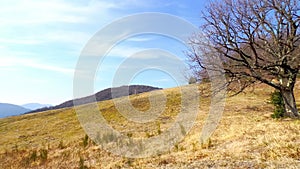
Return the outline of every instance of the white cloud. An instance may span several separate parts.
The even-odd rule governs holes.
[[[119,57],[123,58],[127,58],[133,55],[138,52],[145,50],[147,49],[145,48],[134,47],[128,46],[117,46],[117,47],[112,49],[109,53],[108,56]]]
[[[165,1],[157,0],[115,0],[114,2],[118,4],[119,4],[119,8],[125,8],[123,7],[132,8],[153,8],[157,9],[159,7],[168,7],[172,5],[176,5],[177,6],[181,3],[177,2],[172,2],[172,0],[163,0]]]
[[[42,40],[32,39],[34,38],[22,39],[14,39],[4,38],[0,38],[0,43],[5,44],[15,44],[30,45],[34,45],[39,44],[43,42]]]
[[[83,45],[93,36],[89,33],[76,31],[67,31],[62,30],[58,31],[50,32],[44,35],[43,38],[45,40],[48,42],[55,42],[71,44],[78,44]]]
[[[145,53],[142,52],[148,50],[146,51],[153,50],[151,49],[142,47],[136,47],[128,45],[117,45],[111,49],[109,48],[113,46],[111,46],[108,44],[99,44],[95,43],[93,44],[91,43],[86,50],[85,53],[88,56],[93,56],[97,57],[101,55],[99,54],[105,54],[106,52],[106,57],[122,58],[126,58],[143,59],[153,59],[158,58],[161,56],[157,53],[156,49],[153,49],[155,51],[151,52]]]
[[[74,71],[74,69],[67,68],[55,66],[39,62],[37,60],[30,58],[23,58],[17,57],[8,56],[4,57],[0,57],[0,69],[3,70],[12,70],[18,68],[24,67],[36,69],[52,71],[65,74],[72,75]]]
[[[154,81],[156,82],[170,82],[172,80],[170,79],[165,78],[163,79],[158,79]]]
[[[115,7],[116,4],[111,3],[108,1],[90,1],[86,4],[76,4],[70,1],[68,2],[60,0],[42,1],[35,0],[31,0],[21,1],[12,0],[7,2],[2,2],[0,8],[1,13],[0,22],[3,26],[8,25],[36,24],[48,24],[54,22],[77,23],[84,23],[89,21],[90,15],[97,12],[102,13],[106,11],[111,8]]]
[[[54,66],[47,64],[43,64],[35,62],[28,62],[26,63],[21,63],[25,66],[38,69],[52,71],[60,73],[68,74],[69,75],[73,75],[74,71],[74,69],[66,68],[62,67]]]
[[[153,40],[155,38],[145,37],[135,37],[127,39],[128,41],[135,42],[145,42]]]
[[[110,14],[109,9],[116,8],[116,4],[105,0],[98,1],[94,0],[86,1],[75,1],[53,0],[49,1],[29,0],[11,0],[9,1],[1,2],[0,9],[0,46],[6,46],[13,47],[13,45],[35,45],[45,43],[45,44],[55,42],[62,43],[66,43],[66,47],[70,45],[79,45],[80,49],[87,41],[92,36],[93,30],[87,30],[86,28],[92,25],[96,27],[106,22],[114,16]]]
[[[93,31],[96,31],[97,27],[112,20],[112,19],[123,15],[126,11],[120,9],[129,9],[139,7],[147,7],[159,3],[152,0],[150,1],[124,0],[105,0],[75,1],[53,0],[49,1],[29,0],[24,1],[16,0],[9,0],[11,1],[1,2],[0,9],[0,27],[4,29],[0,29],[0,42],[1,46],[22,45],[35,45],[43,43],[49,43],[53,42],[66,43],[66,45],[79,45],[80,50],[86,42],[92,37]],[[123,57],[132,54],[138,50],[135,49],[117,49],[112,51],[112,55]],[[148,38],[138,37],[128,39],[128,41],[135,42],[142,42],[152,40]],[[70,28],[66,29],[66,24],[73,23],[76,30]],[[95,30],[89,31],[85,29],[85,25],[89,26],[93,25]],[[113,31],[119,31],[119,27],[111,32],[114,33]],[[107,36],[107,39],[111,38],[113,36]],[[102,46],[102,48],[106,48],[106,46]],[[53,26],[48,26],[52,24]]]
[[[3,46],[0,46],[0,49],[5,47],[4,46],[18,45],[31,45],[33,46],[45,43],[65,43],[68,45],[73,45],[73,44],[82,46],[93,36],[89,33],[77,31],[69,31],[59,30],[57,31],[53,31],[42,35],[38,34],[35,34],[31,36],[21,36],[15,37],[9,38],[11,37],[4,38],[0,38],[0,44],[3,45]]]

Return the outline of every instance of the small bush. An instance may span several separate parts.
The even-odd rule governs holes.
[[[33,151],[31,154],[29,159],[32,161],[36,161],[38,156],[37,157],[37,152],[38,151],[34,150]]]
[[[32,150],[32,152],[29,151],[29,152],[28,156],[24,157],[21,162],[21,165],[25,167],[26,168],[28,168],[32,162],[33,162],[37,161],[38,157],[38,155],[37,150]]]
[[[147,132],[146,133],[146,137],[149,138],[154,136],[154,134]]]
[[[161,123],[159,122],[156,123],[157,127],[157,132],[159,136],[162,132],[161,129]]]
[[[189,84],[193,84],[197,83],[197,79],[194,77],[190,77],[188,82]]]
[[[13,150],[14,152],[18,152],[19,150],[18,149],[18,145],[16,144],[13,146]]]
[[[134,162],[134,159],[130,158],[126,158],[126,164],[130,167],[132,167]]]
[[[186,131],[183,125],[181,124],[179,124],[180,126],[181,133],[184,137],[186,135]]]
[[[88,135],[84,135],[86,136],[83,138],[83,146],[84,148],[87,147],[89,138]]]
[[[178,151],[179,151],[179,144],[177,142],[174,146],[175,150]]]
[[[48,156],[48,150],[46,149],[41,149],[40,152],[40,157],[42,161],[46,161]]]
[[[273,118],[280,118],[284,117],[284,115],[285,111],[283,98],[281,94],[278,90],[275,90],[271,95],[271,104],[273,104],[275,108],[274,111],[274,113],[270,116]]]
[[[130,132],[128,133],[127,134],[128,137],[132,137],[134,135]]]
[[[59,149],[64,149],[65,147],[63,141],[64,140],[60,140],[60,142],[58,146]]]
[[[207,140],[201,140],[201,145],[202,149],[210,149],[208,148],[212,147],[212,141],[209,137]]]

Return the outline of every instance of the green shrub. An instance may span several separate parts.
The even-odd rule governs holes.
[[[276,90],[272,93],[271,94],[271,104],[273,104],[275,108],[274,109],[274,113],[270,116],[273,118],[280,118],[284,117],[284,115],[285,111],[283,98],[281,94],[278,90]]]
[[[193,84],[197,83],[197,79],[194,77],[190,77],[188,82],[189,84]]]

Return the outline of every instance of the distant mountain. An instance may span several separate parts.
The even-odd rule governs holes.
[[[10,116],[18,115],[23,114],[32,110],[28,109],[27,109],[23,107],[16,105],[4,103],[0,103],[0,118],[2,118]]]
[[[53,105],[47,104],[33,103],[27,103],[29,104],[20,105],[23,107],[27,109],[34,110],[47,107],[51,107]]]
[[[136,94],[153,91],[154,90],[160,90],[161,88],[154,87],[150,86],[140,85],[132,85],[128,86],[124,86],[113,88],[111,88],[105,89],[99,92],[94,95],[89,96],[77,99],[75,99],[77,105],[80,105],[95,102],[95,96],[97,102],[107,100],[109,100],[113,98],[117,98],[134,94]],[[56,106],[55,106],[44,108],[39,109],[28,112],[29,113],[39,112],[44,111],[58,109],[69,107],[73,107],[74,106],[73,101],[75,100],[70,100],[63,103]],[[113,97],[112,94],[112,90],[113,92]]]

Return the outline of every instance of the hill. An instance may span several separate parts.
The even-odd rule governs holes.
[[[148,92],[155,90],[160,90],[161,88],[154,87],[150,86],[140,85],[132,85],[128,86],[124,86],[112,88],[108,88],[96,93],[95,95],[91,95],[86,97],[75,99],[77,104],[80,105],[95,102],[95,98],[97,102],[101,101],[108,100],[112,99],[112,90],[114,93],[114,98],[118,98],[124,96],[141,93]],[[63,108],[72,107],[74,106],[73,101],[75,100],[70,100],[56,106],[48,107],[46,107],[28,112],[29,113],[39,112],[43,111],[59,109]]]
[[[4,103],[0,103],[0,118],[2,118],[10,116],[19,115],[27,112],[30,111],[30,110],[20,106],[11,104]]]
[[[50,107],[53,105],[47,104],[33,103],[26,103],[28,104],[20,105],[23,107],[27,109],[34,110],[46,107]]]
[[[264,85],[257,85],[253,90],[249,89],[244,93],[232,98],[227,98],[226,105],[222,118],[208,145],[200,145],[199,140],[200,134],[209,109],[210,99],[206,97],[201,97],[199,113],[192,129],[181,142],[175,144],[173,148],[166,152],[149,158],[133,159],[117,156],[103,149],[102,145],[97,145],[86,136],[78,120],[75,110],[71,108],[52,110],[41,113],[33,113],[4,119],[0,119],[0,168],[99,168],[103,169],[116,168],[186,168],[190,169],[197,168],[300,168],[300,120],[284,119],[277,120],[271,118],[273,107],[268,103],[269,95],[274,90]],[[129,121],[118,112],[112,100],[101,101],[97,103],[103,116],[111,127],[125,135],[135,138],[154,138],[172,126],[180,109],[181,101],[180,88],[161,90],[167,98],[164,112],[154,121],[140,124]],[[157,98],[162,96],[155,94],[159,91],[157,91],[130,96],[131,104],[140,111],[146,111],[150,109],[150,104],[148,98],[150,94]],[[300,85],[298,82],[295,89],[297,103],[300,104]],[[91,104],[77,107],[87,112],[91,111]],[[202,91],[201,84],[198,89]],[[123,97],[117,100],[122,101]]]

